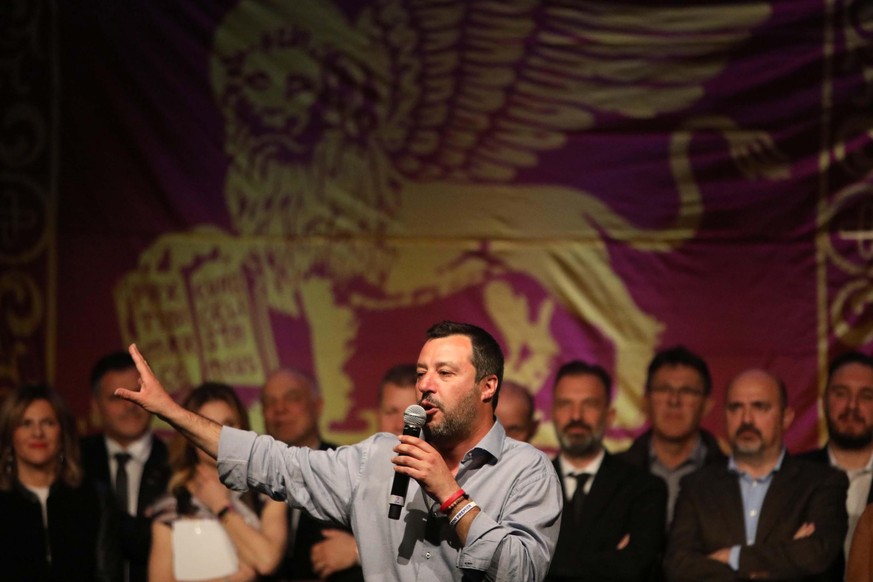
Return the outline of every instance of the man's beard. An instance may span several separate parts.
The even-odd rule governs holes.
[[[428,422],[423,429],[425,440],[433,445],[442,444],[452,444],[462,440],[471,434],[473,425],[476,415],[476,404],[480,401],[481,391],[476,385],[458,402],[453,410],[446,410],[442,403],[432,397],[423,399],[437,407],[442,414],[443,418],[439,424]]]
[[[562,452],[569,457],[587,457],[597,452],[600,448],[603,435],[603,431],[597,431],[592,427],[580,421],[567,423],[558,434],[558,439]],[[587,429],[588,433],[582,436],[569,436],[563,431],[572,427],[577,427]]]
[[[829,435],[829,440],[841,448],[851,450],[859,450],[864,448],[873,442],[873,426],[869,426],[865,425],[864,431],[858,434],[843,432],[832,422],[829,415],[827,415],[827,424]],[[864,419],[859,416],[855,415],[855,419],[863,423]],[[845,413],[839,420],[846,420],[849,413]]]

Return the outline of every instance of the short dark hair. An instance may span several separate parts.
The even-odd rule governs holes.
[[[648,367],[645,390],[648,394],[652,388],[652,378],[658,370],[665,366],[674,366],[681,365],[694,369],[700,376],[702,380],[705,395],[710,395],[712,388],[712,383],[709,369],[704,359],[696,353],[681,345],[679,345],[665,349],[657,353],[651,361]]]
[[[839,369],[850,364],[860,364],[873,370],[873,357],[858,351],[854,350],[843,353],[832,360],[828,368],[827,383],[829,385],[833,377]]]
[[[386,384],[394,384],[398,386],[405,387],[410,386],[414,389],[417,383],[417,366],[414,364],[399,364],[390,368],[383,377],[379,385],[378,392],[378,402],[381,404],[383,398],[384,388]]]
[[[417,366],[414,364],[399,364],[392,367],[386,372],[381,381],[381,385],[391,383],[404,386],[417,384]]]
[[[562,365],[558,370],[556,374],[553,386],[553,391],[561,379],[566,376],[591,375],[600,380],[604,387],[606,392],[607,402],[611,402],[612,394],[612,380],[610,374],[602,367],[596,364],[591,364],[582,360],[577,359],[568,362]]]
[[[472,346],[472,362],[475,369],[477,382],[490,375],[497,375],[498,383],[492,402],[492,407],[496,409],[499,392],[503,377],[504,363],[503,353],[497,341],[485,330],[475,325],[450,321],[443,321],[430,327],[426,334],[428,340],[448,337],[454,335],[463,335],[470,338]]]
[[[125,351],[118,351],[106,355],[100,358],[94,366],[91,373],[90,382],[92,393],[95,395],[99,394],[100,384],[101,380],[108,372],[121,371],[136,367],[135,363],[131,355]]]

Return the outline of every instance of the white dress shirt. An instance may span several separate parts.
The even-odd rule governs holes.
[[[145,465],[151,453],[152,447],[152,431],[147,431],[145,435],[125,448],[109,437],[105,437],[106,446],[108,455],[111,483],[114,491],[116,473],[118,464],[115,458],[115,454],[125,452],[132,456],[126,465],[128,477],[128,513],[133,516],[137,515],[138,496]]]

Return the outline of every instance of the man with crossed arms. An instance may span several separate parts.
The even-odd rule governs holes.
[[[783,435],[793,420],[793,410],[787,405],[787,391],[782,381],[764,370],[750,370],[740,374],[728,386],[725,402],[726,427],[732,454],[727,464],[708,466],[683,478],[669,538],[665,569],[668,580],[676,582],[729,581],[744,579],[805,580],[828,580],[828,569],[840,556],[847,525],[845,502],[848,483],[845,474],[832,468],[787,455],[783,443]]]
[[[358,444],[329,451],[290,447],[264,436],[223,427],[179,406],[159,383],[134,345],[130,348],[141,375],[141,390],[118,389],[117,396],[134,401],[167,421],[200,448],[217,459],[221,480],[232,489],[244,489],[249,486],[302,507],[316,517],[351,526],[358,543],[366,580],[420,580],[503,579],[540,581],[545,577],[558,534],[562,504],[560,483],[547,457],[530,445],[508,438],[493,414],[503,373],[503,355],[496,341],[483,329],[467,324],[444,322],[430,328],[417,364],[418,388],[427,417],[423,438],[378,433]],[[411,476],[403,513],[397,521],[387,518],[389,494],[395,473]]]

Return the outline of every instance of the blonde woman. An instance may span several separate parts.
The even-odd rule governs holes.
[[[151,553],[149,561],[149,581],[156,582],[212,579],[235,582],[245,582],[270,573],[277,567],[284,551],[287,533],[285,505],[254,493],[239,494],[228,490],[219,481],[215,460],[197,449],[178,434],[171,445],[170,460],[173,473],[169,484],[170,494],[156,504]],[[247,413],[232,387],[210,381],[191,391],[183,403],[185,407],[220,424],[245,429],[249,428]]]
[[[120,580],[122,573],[116,528],[117,520],[108,494],[90,482],[83,480],[74,418],[58,394],[46,386],[23,386],[8,396],[0,409],[0,546],[3,558],[0,562],[0,579],[21,581],[91,580]]]

